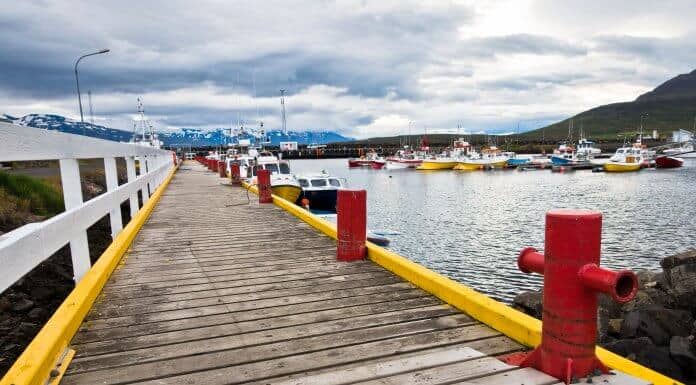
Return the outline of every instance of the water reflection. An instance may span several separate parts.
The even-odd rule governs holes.
[[[294,172],[309,172],[324,169],[335,175],[347,178],[350,187],[368,189],[368,227],[400,233],[389,237],[392,241],[391,248],[415,261],[499,299],[508,301],[521,290],[540,287],[540,276],[522,274],[516,267],[516,255],[523,246],[533,246],[542,249],[544,241],[544,213],[551,208],[575,208],[600,210],[604,216],[602,264],[613,268],[658,269],[661,258],[694,245],[696,230],[693,214],[696,200],[693,182],[696,177],[696,160],[687,160],[684,168],[668,170],[644,170],[638,173],[610,174],[582,171],[566,174],[559,174],[546,171],[506,171],[476,172],[348,169],[346,160],[297,160],[290,162]]]

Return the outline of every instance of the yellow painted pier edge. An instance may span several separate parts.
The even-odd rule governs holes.
[[[465,313],[522,344],[529,347],[536,347],[541,341],[541,321],[508,306],[453,280],[432,271],[400,255],[367,241],[368,258],[379,265]],[[618,355],[598,346],[596,352],[599,359],[608,367],[650,382],[656,385],[682,385],[684,384]],[[290,202],[273,195],[273,203],[333,239],[338,238],[335,225]],[[243,186],[253,193],[258,194],[256,186],[242,182]]]
[[[51,372],[63,354],[106,283],[135,238],[139,231],[150,215],[176,171],[178,167],[171,170],[167,177],[150,198],[113,241],[55,312],[0,381],[0,385],[43,385],[47,383]]]

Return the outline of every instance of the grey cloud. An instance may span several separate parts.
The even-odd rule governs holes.
[[[472,38],[460,41],[456,48],[458,56],[471,57],[481,57],[488,58],[504,54],[523,54],[577,56],[586,55],[588,51],[585,47],[560,40],[547,36],[534,35],[528,34],[515,34],[511,35],[479,38]]]

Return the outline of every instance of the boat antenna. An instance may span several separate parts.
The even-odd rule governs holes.
[[[283,135],[287,137],[286,117],[285,102],[285,89],[280,89],[280,95],[281,95],[280,99],[281,107],[281,111],[282,129]]]

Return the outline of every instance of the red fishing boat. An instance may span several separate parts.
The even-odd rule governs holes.
[[[348,164],[350,168],[359,167],[370,167],[374,169],[379,169],[383,168],[386,163],[385,159],[381,157],[374,151],[370,151],[365,155],[358,158],[352,158],[348,160]]]
[[[680,158],[670,156],[662,155],[664,156],[659,156],[655,158],[655,163],[657,168],[675,168],[682,167],[684,161]]]

